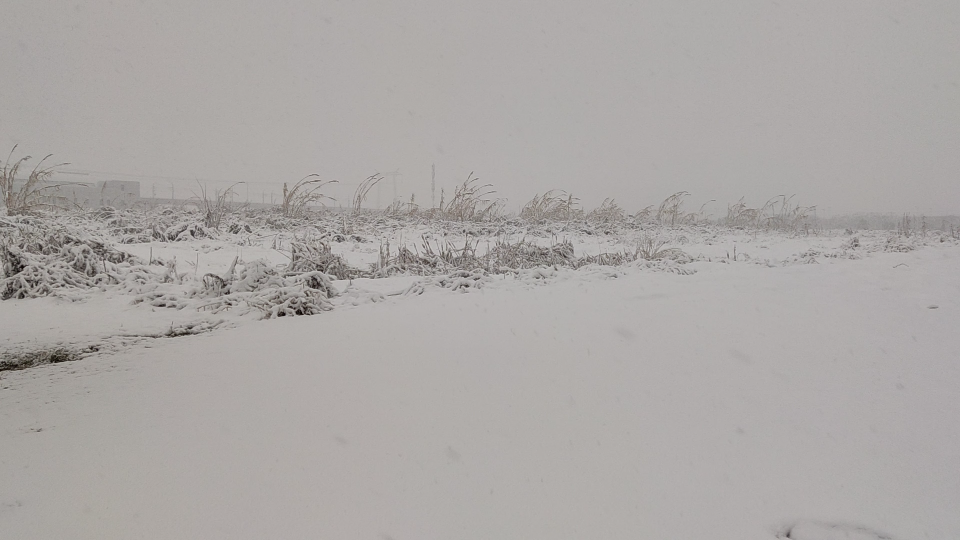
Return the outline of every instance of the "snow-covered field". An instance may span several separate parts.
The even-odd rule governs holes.
[[[0,301],[0,351],[12,354],[62,347],[83,352],[80,360],[0,373],[0,538],[364,538],[377,539],[486,538],[893,539],[960,539],[960,241],[942,234],[902,237],[890,232],[793,234],[700,227],[615,229],[609,234],[572,229],[526,231],[501,228],[471,233],[479,253],[498,241],[549,246],[568,241],[577,257],[627,252],[653,234],[684,255],[612,265],[595,264],[424,275],[399,272],[330,281],[334,289],[318,315],[262,319],[265,311],[240,301],[212,310],[217,297],[201,284],[206,273],[231,278],[258,259],[280,268],[291,260],[283,244],[301,238],[296,232],[115,244],[126,253],[175,266],[176,279],[157,284],[123,278],[92,289],[57,289],[52,296]],[[421,248],[440,232],[431,224],[414,224],[326,239],[332,252],[357,269],[377,263],[386,244]],[[103,269],[113,277],[146,271],[125,262]],[[468,237],[446,230],[446,241],[463,247]],[[168,339],[171,329],[197,329],[198,334]],[[177,307],[151,305],[159,290]]]

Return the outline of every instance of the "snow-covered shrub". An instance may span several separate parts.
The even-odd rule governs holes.
[[[319,271],[295,273],[282,273],[265,260],[257,260],[244,264],[238,270],[236,258],[225,275],[208,274],[204,276],[201,287],[192,291],[194,296],[208,299],[198,309],[217,312],[240,306],[246,306],[263,311],[263,318],[274,318],[283,316],[312,315],[333,309],[330,299],[339,294],[328,275]],[[153,300],[170,301],[165,296]]]
[[[320,240],[308,238],[303,238],[290,241],[291,260],[287,268],[287,272],[310,272],[317,271],[334,276],[338,279],[344,280],[360,277],[361,271],[352,267],[338,255],[333,254],[329,244]]]
[[[577,263],[572,242],[566,241],[555,243],[548,247],[543,247],[521,240],[514,243],[506,242],[498,242],[489,255],[491,268],[496,270],[501,269],[515,270],[531,268],[542,266],[557,266],[574,267]]]
[[[482,271],[474,271],[458,270],[446,275],[432,276],[416,281],[405,289],[395,294],[405,296],[423,294],[428,288],[442,288],[454,291],[465,292],[482,288],[485,283],[489,282],[491,278]]]
[[[102,288],[121,283],[127,274],[137,268],[145,268],[144,261],[111,247],[107,242],[81,230],[76,230],[57,224],[51,220],[21,220],[15,222],[7,221],[0,233],[0,299],[19,299],[46,296],[65,289],[75,288],[79,289]]]
[[[550,221],[566,221],[577,218],[582,217],[583,212],[579,207],[579,199],[561,190],[552,190],[541,195],[537,195],[521,208],[520,218],[529,222],[536,223]]]
[[[370,271],[370,277],[385,277],[395,273],[402,273],[420,275],[434,275],[447,273],[452,270],[463,269],[471,270],[485,268],[486,263],[483,258],[477,255],[477,249],[478,241],[473,241],[469,237],[465,239],[463,247],[459,248],[449,241],[434,239],[432,244],[430,236],[422,235],[420,247],[414,247],[415,253],[402,244],[398,249],[395,256],[392,251],[389,242],[381,247],[378,262],[373,265]]]
[[[449,202],[444,206],[442,196],[438,214],[449,219],[462,222],[467,221],[483,221],[499,217],[503,206],[503,200],[493,200],[486,198],[495,193],[491,184],[478,185],[479,178],[473,176],[472,171],[467,179],[461,184],[456,187],[453,196]]]
[[[592,264],[603,266],[620,266],[636,260],[636,255],[625,252],[613,252],[611,253],[601,253],[595,256],[583,256],[577,259],[576,267],[580,267]]]
[[[617,204],[613,198],[607,198],[602,202],[601,206],[591,211],[587,216],[587,220],[595,223],[608,225],[621,223],[625,217],[625,211]]]
[[[162,239],[169,241],[186,241],[190,240],[216,237],[215,229],[209,228],[202,223],[196,222],[181,222],[168,228],[163,232]]]
[[[281,207],[281,211],[285,217],[298,217],[303,216],[308,207],[315,203],[322,203],[323,200],[334,200],[320,192],[322,188],[330,184],[337,183],[337,180],[323,180],[316,174],[311,174],[297,182],[290,190],[285,182],[283,185],[283,197]]]
[[[676,248],[666,248],[668,241],[660,237],[643,233],[640,236],[635,254],[635,258],[645,260],[651,260],[670,259],[680,261],[689,262],[690,257],[682,251]]]

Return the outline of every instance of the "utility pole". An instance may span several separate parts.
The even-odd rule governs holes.
[[[436,208],[435,191],[435,164],[431,164],[431,208]]]

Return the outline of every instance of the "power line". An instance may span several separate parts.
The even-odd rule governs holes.
[[[157,175],[151,175],[102,171],[78,169],[59,169],[55,172],[59,173],[81,175],[101,175],[148,179],[170,181],[174,180],[181,181],[194,181],[198,179],[194,178],[176,177]],[[208,181],[216,181],[218,180],[204,179]]]
[[[128,173],[79,169],[57,169],[56,172],[60,174],[81,175],[81,176],[100,175],[141,179],[155,181],[172,182],[170,181],[195,183],[193,182],[226,183],[224,184],[240,183],[272,185],[280,186],[284,182],[280,180],[273,181],[255,180],[242,181],[195,177],[182,177]],[[363,181],[348,182],[337,181],[336,185],[345,186],[359,186]]]

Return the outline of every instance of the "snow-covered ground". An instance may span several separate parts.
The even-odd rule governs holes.
[[[671,244],[694,258],[681,273],[637,263],[492,275],[457,292],[415,275],[339,282],[335,309],[313,316],[260,320],[251,313],[158,309],[111,292],[0,302],[0,347],[9,350],[103,343],[102,351],[79,360],[0,374],[0,538],[362,538],[394,540],[444,538],[673,538],[798,540],[960,538],[960,246],[956,241],[912,243],[901,251],[878,234],[808,236],[737,232],[667,231]],[[235,257],[284,263],[282,249],[210,240],[121,246],[138,257],[176,258],[181,272],[225,273]],[[571,236],[578,255],[631,249],[636,237]],[[377,261],[379,244],[347,241],[334,244],[335,252],[357,266]],[[217,323],[216,331],[173,339],[157,338],[169,327]],[[392,245],[420,236],[425,231],[398,231]]]

